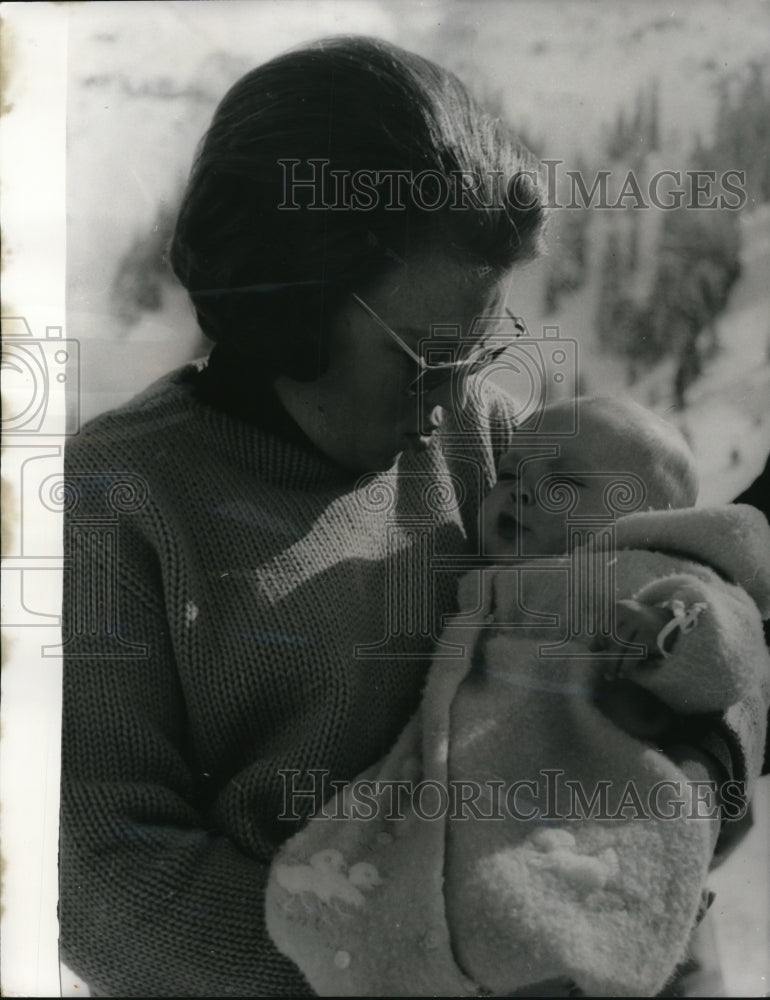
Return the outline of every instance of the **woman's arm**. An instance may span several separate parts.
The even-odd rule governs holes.
[[[125,515],[121,520],[117,554],[119,574],[114,575],[103,545],[77,546],[68,530],[69,571],[65,581],[63,624],[66,638],[64,670],[60,871],[60,917],[62,957],[98,994],[120,996],[306,995],[311,992],[296,967],[275,949],[264,927],[264,890],[270,857],[276,846],[264,835],[261,856],[246,855],[207,812],[201,788],[206,779],[194,767],[187,717],[154,554]],[[116,599],[117,621],[105,620],[105,628],[91,629],[90,600],[100,594],[100,613]],[[110,630],[146,648],[140,655],[120,655]]]

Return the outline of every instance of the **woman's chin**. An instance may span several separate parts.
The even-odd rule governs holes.
[[[351,462],[347,467],[353,472],[363,475],[390,472],[396,464],[404,451],[389,451],[376,454],[358,456],[356,460]]]

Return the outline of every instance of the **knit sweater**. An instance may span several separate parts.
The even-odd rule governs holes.
[[[66,452],[64,630],[65,636],[60,867],[60,921],[63,959],[100,995],[194,996],[307,995],[311,990],[294,965],[277,951],[264,928],[264,886],[272,856],[331,791],[323,779],[348,781],[386,754],[418,704],[429,660],[446,614],[454,611],[458,566],[436,561],[474,546],[479,500],[493,481],[496,454],[509,444],[513,421],[501,397],[487,397],[487,413],[467,412],[423,453],[403,455],[392,471],[356,478],[312,451],[203,404],[191,390],[195,366],[184,366],[117,410],[98,417],[69,442]],[[299,788],[316,794],[290,797]]]
[[[494,479],[495,458],[511,443],[512,405],[493,392],[447,423],[426,452],[404,455],[390,472],[357,478],[332,464],[297,434],[273,433],[201,401],[195,390],[199,365],[189,365],[167,376],[122,408],[95,419],[68,443],[65,459],[64,681],[60,863],[61,956],[100,995],[309,995],[310,988],[294,964],[278,952],[265,929],[264,891],[272,858],[329,795],[333,781],[346,782],[384,760],[419,703],[427,668],[447,615],[455,611],[456,582],[466,553],[478,548],[478,504]]]

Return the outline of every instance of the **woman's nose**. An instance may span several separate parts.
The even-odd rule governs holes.
[[[447,379],[441,383],[435,385],[425,392],[422,398],[422,411],[427,416],[438,407],[443,411],[452,411],[458,406],[457,389],[453,384],[451,379]]]
[[[431,433],[440,427],[444,418],[444,412],[441,406],[437,405],[433,405],[428,411],[424,420],[424,428],[426,432]]]
[[[430,434],[437,430],[444,421],[445,409],[432,393],[430,396],[426,395],[419,401],[418,413],[419,429],[421,434]]]

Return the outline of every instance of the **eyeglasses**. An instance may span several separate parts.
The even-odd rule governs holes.
[[[487,347],[482,345],[467,357],[455,361],[430,364],[407,344],[374,310],[355,293],[351,293],[352,297],[377,324],[381,328],[390,336],[418,367],[420,373],[407,387],[406,392],[411,397],[416,397],[421,390],[423,394],[428,394],[441,386],[455,373],[459,373],[462,379],[474,375],[504,353],[510,347],[511,339]],[[524,320],[506,308],[505,312],[508,319],[512,321],[516,338],[528,332]]]

